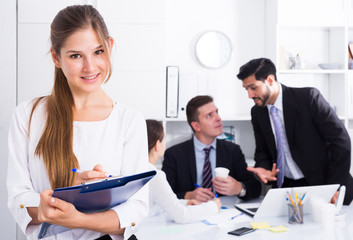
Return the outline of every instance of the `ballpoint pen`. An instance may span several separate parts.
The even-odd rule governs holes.
[[[72,168],[71,171],[75,173],[84,173],[82,172],[86,171],[88,170],[83,170],[75,168]],[[108,176],[109,178],[114,176],[110,175],[112,174],[107,174],[107,178]]]
[[[70,169],[73,171],[71,172],[77,173],[81,173],[85,171],[80,169],[74,168]]]
[[[230,218],[230,220],[234,220],[233,219],[244,214],[244,212],[242,212]]]

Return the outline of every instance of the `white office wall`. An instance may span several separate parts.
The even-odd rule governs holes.
[[[220,1],[206,0],[181,0],[177,1],[169,0],[165,1],[157,0],[149,1],[147,6],[144,0],[143,2],[136,0],[132,2],[98,1],[97,6],[106,20],[111,33],[116,42],[113,61],[115,75],[109,82],[105,88],[108,93],[120,102],[136,108],[144,113],[147,118],[163,118],[165,114],[165,69],[167,65],[179,66],[180,76],[180,108],[185,107],[187,101],[198,94],[209,94],[213,96],[224,118],[230,119],[240,115],[248,115],[253,102],[247,99],[247,95],[241,86],[241,82],[236,77],[239,67],[250,59],[264,56],[265,22],[264,2],[253,0],[243,1],[224,0]],[[194,53],[194,45],[200,34],[209,30],[215,30],[223,32],[229,36],[233,46],[233,52],[230,62],[224,67],[217,70],[204,68],[196,60]],[[144,10],[140,12],[136,7],[139,3]],[[185,113],[181,111],[179,117],[184,118]]]
[[[236,77],[240,66],[252,58],[263,57],[265,53],[265,1],[249,0],[242,0],[238,1],[230,0],[222,0],[218,1],[210,0],[177,0],[179,1],[167,0],[166,21],[166,34],[167,38],[166,55],[166,65],[179,66],[181,87],[181,107],[185,107],[185,105],[195,94],[212,94],[223,118],[230,118],[240,115],[248,115],[253,102],[247,99],[247,95],[241,86],[241,82]],[[233,48],[233,52],[230,61],[222,68],[216,70],[202,67],[196,60],[194,53],[194,45],[198,37],[203,33],[210,30],[214,30],[223,32],[230,38]],[[189,88],[189,95],[184,94],[187,88],[197,84],[200,87],[191,92]],[[185,113],[181,112],[183,118]],[[194,81],[198,83],[188,83]]]
[[[17,95],[18,103],[31,99],[35,97],[44,96],[49,94],[53,84],[54,68],[49,51],[50,47],[49,38],[50,27],[49,23],[39,23],[33,24],[19,23],[18,28],[18,91]]]
[[[179,118],[186,119],[185,106],[192,97],[199,94],[208,94],[213,96],[222,120],[230,120],[244,116],[249,116],[253,102],[248,98],[247,93],[242,87],[242,82],[236,76],[241,65],[254,58],[263,57],[265,53],[265,1],[249,0],[242,0],[238,1],[228,0],[215,1],[211,0],[180,0],[176,1],[168,0],[166,7],[166,65],[179,66],[180,78],[179,107]],[[219,69],[210,69],[202,67],[198,62],[194,53],[194,46],[201,34],[211,30],[224,32],[230,39],[233,51],[229,62],[223,67]],[[253,158],[255,144],[250,124],[240,121],[228,121],[223,124],[235,126],[239,138],[237,140],[247,158]],[[171,122],[167,124],[167,147],[191,137],[191,130],[187,124]],[[241,131],[244,129],[249,130],[248,132]]]
[[[33,0],[29,1],[25,0],[18,0],[18,87],[17,85],[18,91],[17,95],[18,103],[41,96],[48,95],[50,92],[53,85],[54,68],[49,51],[50,49],[50,24],[57,13],[60,10],[68,5],[79,4],[83,4],[87,2],[83,0]]]
[[[69,5],[80,4],[87,4],[88,0],[29,0],[31,1],[25,0],[17,0],[18,4],[18,23],[51,23],[53,19],[59,10]]]
[[[16,231],[16,225],[7,207],[7,191],[6,186],[7,164],[7,160],[8,156],[7,152],[7,143],[8,127],[12,112],[16,104],[16,26],[16,1],[10,0],[0,0],[0,7],[1,11],[0,18],[0,31],[1,29],[0,45],[2,48],[0,56],[0,70],[1,74],[0,81],[0,160],[1,165],[0,172],[0,239],[15,239]]]
[[[164,116],[165,102],[165,32],[165,0],[123,0],[119,1],[113,0],[105,0],[103,1],[97,1],[97,7],[104,18],[106,22],[111,35],[115,40],[115,47],[113,53],[113,76],[104,87],[108,94],[119,103],[135,108],[144,114],[146,118],[156,118],[160,119]]]

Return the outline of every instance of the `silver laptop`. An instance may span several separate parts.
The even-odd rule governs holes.
[[[248,204],[244,203],[234,204],[235,208],[255,218],[272,217],[284,216],[288,214],[288,210],[286,198],[288,198],[288,192],[292,196],[294,196],[294,192],[297,192],[298,198],[300,198],[305,194],[303,201],[303,210],[304,214],[311,214],[311,209],[309,203],[310,198],[322,198],[325,202],[329,202],[332,197],[338,189],[340,185],[338,184],[332,184],[330,185],[325,185],[311,186],[288,188],[282,188],[270,189],[265,196],[261,203],[252,203]]]

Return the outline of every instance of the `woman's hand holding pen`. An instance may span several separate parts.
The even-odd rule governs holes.
[[[218,213],[221,209],[221,205],[222,206],[221,202],[219,198],[215,198],[211,201],[214,201],[217,205],[218,209]]]
[[[188,201],[186,205],[199,205],[200,204],[197,200],[193,199],[192,199],[188,200]]]
[[[96,164],[93,169],[94,170],[88,170],[86,171],[78,169],[73,169],[73,171],[77,173],[75,183],[75,185],[78,185],[88,181],[97,180],[109,177],[111,176],[106,172],[103,171],[103,167],[99,164]]]
[[[221,202],[219,198],[217,198],[218,194],[216,194],[214,198],[211,200],[209,201],[213,201],[217,204],[218,210],[219,212],[221,208]],[[199,202],[198,201],[194,199],[190,199],[187,203],[187,205],[198,205],[201,203]]]

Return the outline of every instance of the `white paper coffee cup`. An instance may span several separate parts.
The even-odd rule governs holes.
[[[332,230],[334,227],[335,221],[335,217],[336,209],[334,204],[326,203],[322,203],[320,206],[321,217],[320,221],[321,225],[324,230]]]
[[[324,200],[320,198],[316,198],[315,196],[312,196],[310,199],[311,212],[313,221],[317,223],[320,223],[321,219],[321,204],[322,204],[326,202]]]
[[[215,176],[218,177],[226,178],[227,177],[229,173],[229,169],[222,167],[218,167],[216,168],[215,169]]]

